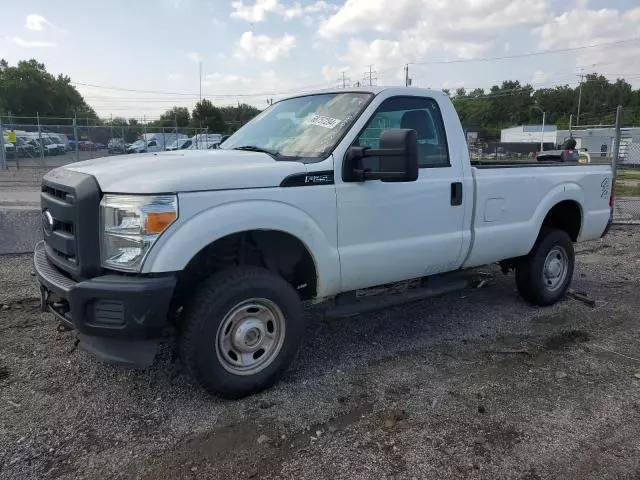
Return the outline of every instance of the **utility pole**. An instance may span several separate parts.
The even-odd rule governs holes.
[[[342,75],[342,88],[346,88],[346,84],[345,73],[343,70]]]
[[[201,104],[202,100],[202,62],[199,62],[199,101]]]
[[[573,118],[573,114],[570,114],[569,125],[569,138],[572,138],[572,132]]]
[[[615,135],[613,149],[612,161],[612,165],[614,185],[617,173],[617,167],[619,162],[620,152],[621,135],[622,111],[622,106],[618,106],[616,110]]]
[[[369,65],[369,71],[364,73],[363,78],[363,80],[367,80],[368,77],[368,82],[369,86],[373,86],[373,81],[377,80],[377,76],[374,75],[378,72],[373,70],[374,65]]]
[[[580,78],[579,91],[578,105],[577,110],[576,125],[577,127],[580,123],[580,116],[581,104],[582,90],[582,86],[584,74],[580,74],[579,77]]]
[[[546,113],[547,112],[543,111],[542,128],[541,140],[540,145],[540,152],[543,152],[544,150],[544,137],[545,127]]]
[[[405,69],[405,86],[409,86],[411,83],[409,76],[409,64],[406,64]]]

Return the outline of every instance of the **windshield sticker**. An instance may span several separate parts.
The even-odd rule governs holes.
[[[334,128],[341,123],[341,120],[329,117],[322,116],[314,113],[311,113],[304,122],[305,125],[314,125],[329,129],[333,129]]]

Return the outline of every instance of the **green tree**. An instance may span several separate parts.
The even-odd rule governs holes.
[[[10,112],[14,115],[34,117],[38,114],[42,117],[52,116],[61,117],[73,117],[76,113],[79,117],[97,119],[95,111],[86,103],[81,95],[72,85],[69,77],[61,75],[55,77],[48,72],[43,64],[33,59],[26,61],[21,61],[15,66],[9,66],[5,60],[0,66],[0,104],[5,112]]]
[[[207,128],[209,132],[223,133],[227,131],[227,126],[224,121],[221,110],[213,105],[209,100],[205,99],[197,103],[192,113],[192,126]]]
[[[159,120],[157,122],[153,122],[153,126],[162,127],[175,127],[177,123],[178,128],[188,127],[190,124],[191,117],[187,107],[174,106],[161,115]]]

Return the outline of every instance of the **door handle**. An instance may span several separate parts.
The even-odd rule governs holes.
[[[463,196],[463,189],[462,182],[455,182],[451,184],[451,206],[458,206],[462,204]]]

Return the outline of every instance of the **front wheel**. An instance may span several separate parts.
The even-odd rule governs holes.
[[[528,302],[535,305],[544,306],[554,304],[564,296],[571,282],[574,270],[575,258],[572,241],[567,233],[562,230],[550,229],[542,232],[528,256],[522,259],[516,269],[516,285],[521,296]]]
[[[182,360],[191,376],[208,392],[227,398],[240,398],[267,388],[277,381],[284,373],[295,356],[301,341],[305,327],[301,300],[291,285],[279,276],[265,269],[249,266],[243,266],[220,272],[214,275],[203,284],[185,307],[180,344]]]

